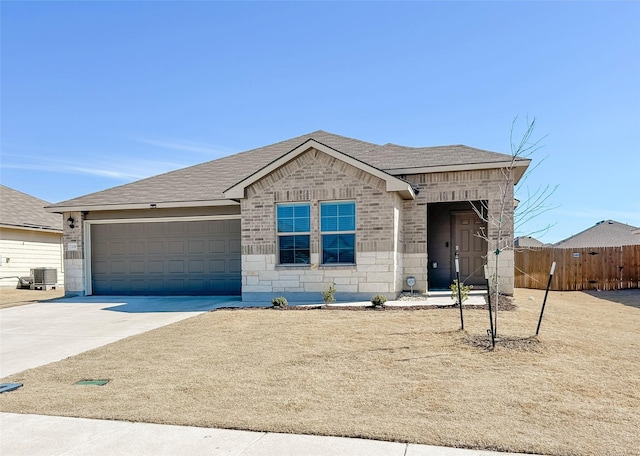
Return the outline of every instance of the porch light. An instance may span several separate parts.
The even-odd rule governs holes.
[[[73,217],[69,217],[67,220],[67,224],[72,230],[75,226],[75,221]]]

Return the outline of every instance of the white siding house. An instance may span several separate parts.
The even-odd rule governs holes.
[[[0,185],[0,287],[17,287],[18,277],[30,276],[31,268],[55,268],[57,272],[57,281],[60,286],[64,283],[64,269],[62,245],[62,215],[46,212],[43,207],[50,203],[4,186]]]

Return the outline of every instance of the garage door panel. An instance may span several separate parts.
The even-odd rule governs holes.
[[[227,285],[227,289],[231,290],[233,295],[240,295],[241,293],[241,279],[232,279],[228,281]]]
[[[185,272],[184,264],[184,260],[170,260],[169,263],[169,272],[173,274],[180,274],[184,272]]]
[[[226,223],[227,221],[220,220],[216,220],[214,221],[208,221],[208,231],[210,232],[223,233],[227,233],[227,228],[228,224]]]
[[[132,255],[144,255],[145,251],[145,243],[143,242],[139,242],[131,241],[129,244],[129,250]]]
[[[231,240],[229,243],[229,252],[232,253],[240,254],[241,252],[241,244],[240,240]]]
[[[138,237],[146,235],[144,227],[142,224],[131,224],[129,227],[129,235],[132,236],[138,236]]]
[[[108,225],[110,228],[110,234],[114,236],[124,236],[130,234],[128,233],[129,225],[121,224],[111,224],[113,225]]]
[[[241,260],[239,259],[233,259],[229,260],[229,268],[228,272],[232,273],[236,273],[240,274],[241,272]]]
[[[214,273],[222,273],[226,272],[225,264],[225,260],[223,259],[217,259],[215,260],[209,260],[209,272]]]
[[[206,289],[206,281],[203,279],[189,279],[188,283],[189,289],[198,292],[204,292]]]
[[[146,229],[147,234],[151,236],[157,235],[158,236],[164,236],[166,233],[166,228],[165,224],[159,223],[146,223],[142,225],[144,225]]]
[[[119,274],[125,274],[126,272],[126,263],[123,261],[111,261],[110,264],[110,272],[112,275]]]
[[[169,294],[176,294],[180,295],[185,293],[187,289],[184,279],[169,279],[168,282],[169,287],[168,287],[171,293]]]
[[[109,285],[109,289],[113,292],[117,290],[122,290],[126,293],[128,294],[129,292],[129,288],[127,285],[126,281],[122,279],[115,279],[110,281]]]
[[[204,273],[204,261],[202,260],[190,260],[188,263],[188,272],[191,273]]]
[[[224,253],[226,248],[226,244],[224,240],[212,240],[210,241],[209,242],[209,253],[215,254],[216,253]]]
[[[95,279],[93,281],[93,285],[94,293],[101,294],[111,294],[110,292],[111,286],[111,282],[107,280],[103,280]]]
[[[171,254],[183,254],[185,251],[184,245],[184,241],[179,240],[181,241],[169,241],[168,244],[168,252]]]
[[[172,222],[168,224],[168,229],[167,231],[168,235],[176,235],[183,236],[187,234],[185,229],[185,225],[184,222]]]
[[[133,274],[141,274],[146,272],[145,269],[145,262],[143,261],[131,261],[129,264],[129,272]]]
[[[160,255],[164,253],[165,246],[164,245],[164,241],[150,241],[146,243],[148,253],[154,255]]]
[[[196,221],[198,222],[193,222],[188,224],[187,227],[189,235],[190,234],[202,234],[206,233],[206,223],[202,221]]]
[[[108,245],[108,249],[111,255],[124,255],[127,247],[125,242],[113,242]]]
[[[93,273],[98,275],[107,274],[109,273],[109,263],[105,261],[96,261],[92,266],[92,271]]]
[[[160,274],[164,273],[164,261],[148,261],[147,263],[148,271],[149,273],[154,274]]]
[[[213,221],[157,222],[91,225],[92,243],[91,248],[92,282],[94,294],[180,295],[241,294],[240,220],[217,220]]]
[[[108,254],[108,251],[109,247],[107,243],[103,242],[94,242],[93,244],[92,251],[97,254],[99,255],[103,255]]]
[[[210,285],[213,290],[217,292],[220,292],[225,289],[227,285],[225,280],[224,279],[220,279],[218,280],[212,280],[210,281]]]
[[[147,291],[146,285],[146,281],[144,280],[131,280],[130,283],[131,284],[130,289],[131,294],[136,294],[134,295],[143,294]]]
[[[204,245],[205,245],[204,241],[200,240],[190,240],[192,241],[188,241],[188,250],[189,254],[204,254],[205,250]]]

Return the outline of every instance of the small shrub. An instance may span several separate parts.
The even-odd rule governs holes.
[[[467,300],[469,295],[469,291],[474,287],[472,285],[466,286],[462,281],[460,289],[460,295],[462,303]],[[450,286],[451,292],[451,298],[457,303],[458,299],[458,282],[455,278],[453,282]]]
[[[371,301],[373,307],[384,307],[387,300],[386,296],[379,294],[375,296],[371,299]]]
[[[285,308],[288,306],[288,302],[286,298],[284,297],[274,297],[271,302],[273,307],[278,308]]]
[[[335,302],[335,294],[336,292],[335,283],[333,283],[328,285],[326,289],[322,291],[323,299],[324,303],[326,304]]]

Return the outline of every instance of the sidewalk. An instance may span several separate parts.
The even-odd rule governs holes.
[[[471,456],[512,455],[514,453],[503,453],[349,438],[257,432],[139,423],[22,414],[0,413],[0,454],[7,456],[71,456],[162,455],[255,456],[415,456]]]

